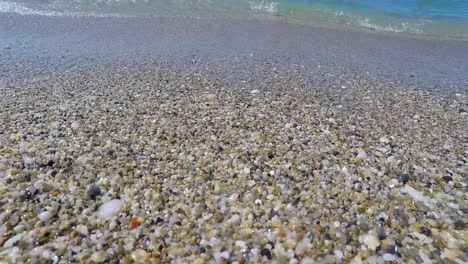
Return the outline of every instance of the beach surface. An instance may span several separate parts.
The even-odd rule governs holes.
[[[463,55],[468,53],[468,43],[464,41],[419,39],[406,36],[315,28],[272,21],[173,17],[132,18],[48,17],[0,14],[0,207],[0,261],[10,263],[51,260],[55,263],[75,262],[232,263],[384,263],[463,263],[467,261],[467,233],[466,229],[468,158],[468,107],[467,90],[468,64]]]

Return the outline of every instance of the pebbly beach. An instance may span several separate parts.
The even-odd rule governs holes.
[[[404,36],[308,27],[275,21],[154,17],[150,18],[66,18],[0,14],[0,49],[0,263],[403,263],[466,263],[467,229],[466,225],[468,160],[468,64],[461,54],[468,54],[468,45],[466,41],[421,39]]]

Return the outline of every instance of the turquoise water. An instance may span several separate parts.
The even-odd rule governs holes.
[[[342,26],[365,29],[431,36],[445,38],[468,38],[468,0],[7,0],[0,0],[0,12],[10,12],[24,14],[49,15],[92,16],[131,16],[189,14],[200,16],[209,13],[237,15],[246,15],[265,18],[279,18],[302,24],[325,26]]]

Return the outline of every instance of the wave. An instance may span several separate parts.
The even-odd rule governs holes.
[[[111,13],[84,12],[64,11],[45,10],[35,9],[27,7],[20,3],[7,1],[0,1],[0,13],[13,13],[23,15],[51,16],[64,17],[62,16],[77,17],[129,17],[121,14]]]
[[[274,14],[278,13],[278,2],[274,2],[261,0],[262,1],[251,1],[249,2],[250,8],[250,10],[259,12],[263,12],[267,13]]]
[[[376,30],[391,32],[400,33],[409,33],[420,34],[424,34],[423,30],[420,27],[412,25],[408,22],[401,22],[400,24],[390,25],[382,25],[371,23],[369,18],[365,18],[357,21],[357,25],[361,27]]]
[[[354,29],[369,29],[381,31],[448,38],[455,38],[468,39],[468,22],[439,19],[401,17],[382,13],[372,13],[360,12],[356,10],[342,9],[324,2],[314,4],[308,1],[276,0],[35,0],[0,0],[0,13],[14,13],[24,15],[57,16],[86,17],[127,17],[152,16],[201,17],[219,14],[224,14],[243,17],[248,16],[261,17],[267,19],[269,15],[283,19],[289,22],[313,26],[333,27],[338,26],[350,27]]]

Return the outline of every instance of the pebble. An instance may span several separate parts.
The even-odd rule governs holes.
[[[42,212],[38,215],[38,217],[42,222],[46,222],[50,219],[51,215],[50,212],[46,211]]]
[[[407,194],[409,195],[416,201],[425,203],[426,205],[431,203],[430,199],[428,198],[422,193],[416,190],[412,187],[408,185],[405,185],[401,190],[402,192]]]
[[[223,259],[225,260],[229,260],[230,256],[229,252],[225,251],[221,251],[223,252],[216,252],[215,251],[214,256],[216,263],[218,263]]]
[[[89,198],[94,199],[98,196],[101,195],[101,190],[99,186],[95,184],[93,184],[88,187],[87,194]]]
[[[98,214],[100,218],[106,219],[110,218],[114,216],[121,210],[122,206],[122,201],[118,199],[113,199],[101,205],[98,210]]]
[[[334,250],[334,254],[337,260],[340,261],[343,259],[344,255],[342,251],[340,250]]]
[[[81,234],[85,236],[88,236],[89,232],[88,231],[88,227],[85,225],[78,225],[75,229]]]
[[[405,173],[400,173],[399,176],[399,181],[403,183],[404,184],[406,184],[410,179],[409,174]]]
[[[101,263],[105,262],[106,258],[106,253],[104,251],[100,250],[101,251],[94,252],[91,256],[91,261],[95,263]]]
[[[392,255],[392,254],[387,253],[383,255],[383,259],[386,261],[392,262],[396,260],[396,256]]]
[[[23,195],[24,199],[28,200],[32,199],[33,196],[30,190],[25,190],[24,194]]]
[[[420,233],[421,233],[429,237],[429,235],[430,237],[432,233],[430,229],[426,227],[424,227],[424,226],[420,228]]]
[[[372,234],[367,234],[369,235],[364,236],[363,241],[366,246],[371,250],[375,251],[380,244],[380,243],[377,237]]]
[[[149,259],[150,255],[148,252],[143,249],[136,249],[131,253],[131,257],[134,262],[136,262],[143,263]]]
[[[448,183],[454,180],[453,179],[453,178],[449,176],[444,176],[442,177],[445,182]]]
[[[388,184],[388,185],[390,188],[394,188],[394,187],[398,186],[399,182],[397,179],[391,179]]]
[[[356,157],[356,158],[363,159],[363,160],[367,158],[367,156],[366,152],[362,149],[358,149],[358,153]]]
[[[75,121],[71,124],[71,128],[75,130],[79,129],[80,125],[81,124],[77,121]]]
[[[271,251],[269,249],[265,248],[263,248],[260,252],[261,256],[267,257],[270,260],[272,258]]]
[[[377,230],[378,238],[379,240],[383,240],[387,238],[387,235],[384,227],[380,225],[378,225]]]

